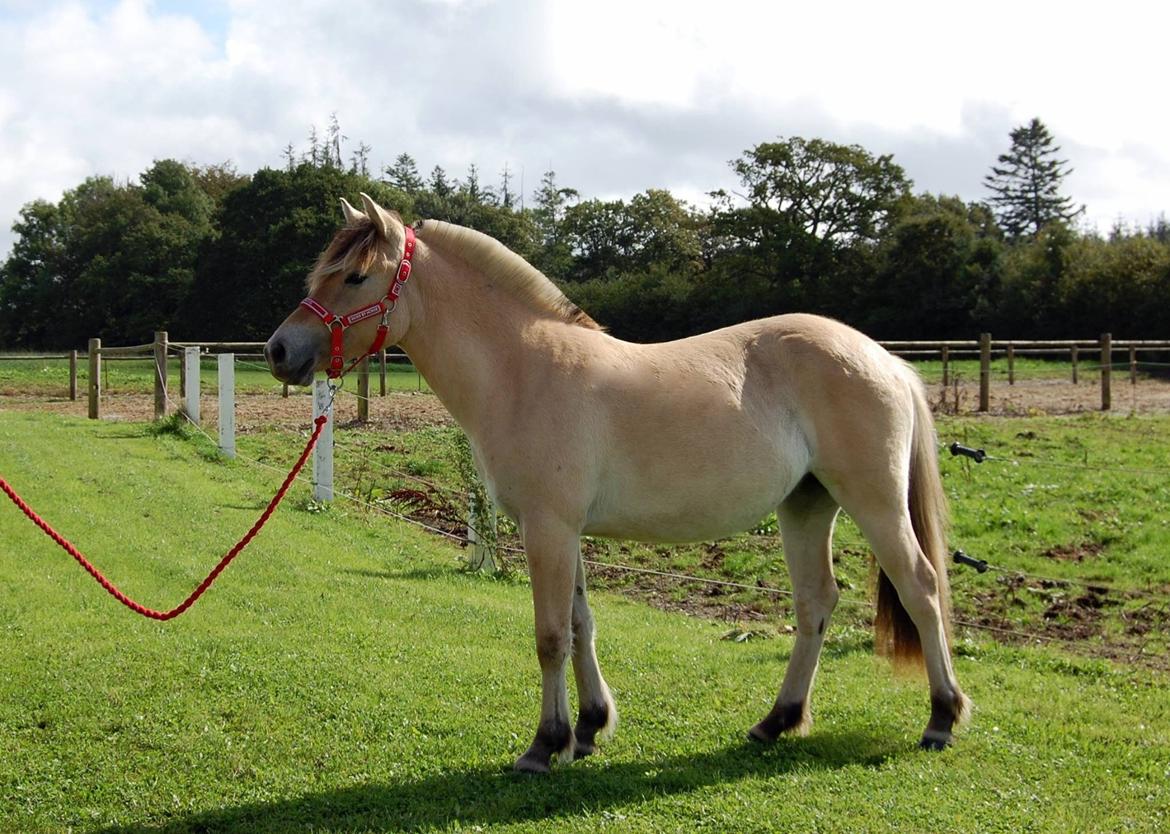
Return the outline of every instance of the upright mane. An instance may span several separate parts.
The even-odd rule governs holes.
[[[550,279],[495,239],[472,229],[437,220],[426,220],[417,234],[428,245],[445,253],[457,255],[522,300],[569,324],[599,330],[604,329],[569,299]]]

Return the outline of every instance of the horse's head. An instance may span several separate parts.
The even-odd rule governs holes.
[[[361,194],[364,213],[341,200],[346,223],[322,253],[307,280],[308,298],[284,320],[266,343],[264,351],[272,374],[283,382],[301,385],[311,382],[314,372],[338,367],[337,353],[346,361],[353,360],[378,347],[397,343],[409,328],[410,315],[406,298],[396,298],[406,274],[400,272],[409,233],[396,213],[385,210],[365,194]],[[389,327],[383,339],[379,339],[379,324]]]

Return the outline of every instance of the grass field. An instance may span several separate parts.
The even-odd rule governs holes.
[[[957,672],[978,709],[953,750],[929,755],[913,749],[929,710],[922,681],[897,679],[872,655],[868,632],[846,620],[832,631],[818,680],[813,735],[764,748],[743,743],[743,731],[768,709],[791,644],[788,637],[725,641],[726,624],[657,610],[615,594],[596,595],[600,656],[622,713],[622,727],[600,755],[533,780],[507,771],[534,728],[539,693],[528,594],[522,571],[494,581],[458,571],[462,550],[414,528],[339,504],[322,512],[299,486],[270,526],[191,613],[166,625],[140,619],[119,607],[11,506],[0,513],[0,831],[777,831],[1164,831],[1170,823],[1170,677],[1153,669],[1078,657],[1059,650],[1003,646],[973,631],[958,642]],[[258,514],[280,475],[220,459],[201,439],[135,426],[0,411],[0,472],[133,595],[159,608],[179,600]],[[970,421],[943,428],[1021,465],[943,463],[958,517],[955,534],[973,553],[1010,564],[1073,574],[1086,564],[1041,555],[1047,542],[1104,541],[1087,566],[1103,580],[1165,588],[1165,480],[1125,484],[1104,466],[1162,466],[1167,423],[1139,421],[1136,435],[1106,421],[1044,424]],[[401,465],[435,478],[452,478],[444,429],[381,442],[406,451]],[[1027,458],[1100,466],[1075,487],[1022,464]],[[244,438],[250,452],[287,465],[295,440],[261,434]],[[848,525],[842,531],[842,567],[854,560]],[[1085,519],[1073,507],[1086,495],[1095,514]],[[748,550],[740,573],[755,576]]]

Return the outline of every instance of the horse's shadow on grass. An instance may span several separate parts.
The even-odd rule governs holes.
[[[411,832],[460,825],[503,824],[589,814],[665,796],[682,795],[707,786],[734,782],[751,777],[781,777],[790,772],[835,769],[848,766],[877,767],[898,754],[914,755],[903,741],[867,733],[834,733],[823,731],[807,739],[784,739],[769,747],[745,741],[694,754],[632,762],[608,763],[602,757],[555,769],[550,776],[528,776],[497,766],[475,767],[395,782],[376,782],[318,792],[272,802],[259,802],[198,813],[159,824],[118,826],[103,829],[103,834],[206,832],[281,832],[289,830],[390,830]]]

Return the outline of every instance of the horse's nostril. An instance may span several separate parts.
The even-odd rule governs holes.
[[[278,366],[284,364],[287,357],[286,350],[283,342],[278,340],[266,346],[266,352],[271,363]]]

